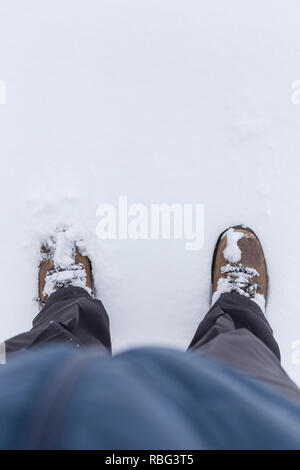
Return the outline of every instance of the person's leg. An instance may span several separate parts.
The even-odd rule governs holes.
[[[47,301],[44,308],[33,321],[33,328],[29,331],[12,338],[5,342],[7,354],[55,342],[66,343],[75,347],[93,347],[99,349],[100,352],[111,352],[111,343],[108,316],[102,303],[98,300],[92,298],[84,288],[70,286],[62,288],[52,294]]]
[[[236,293],[222,295],[200,324],[189,348],[203,354],[241,370],[254,377],[268,383],[287,396],[300,402],[300,390],[288,376],[280,364],[280,357],[279,348],[274,338],[270,327],[263,315],[255,303]]]
[[[267,320],[259,306],[250,299],[235,292],[230,293],[223,293],[211,308],[198,327],[189,348],[198,348],[208,342],[221,333],[230,329],[246,329],[263,342],[273,353],[280,362],[280,352],[279,347],[273,335],[273,332]]]
[[[272,330],[261,308],[253,297],[258,294],[264,297],[260,303],[263,308],[267,294],[267,274],[262,249],[256,236],[250,231],[243,229],[244,237],[228,240],[224,236],[220,237],[215,250],[212,269],[213,299],[217,299],[199,326],[188,349],[194,350],[237,368],[257,378],[266,382],[279,391],[300,402],[300,390],[288,376],[280,364],[280,351]],[[234,262],[226,258],[234,255],[237,251],[238,259]],[[239,233],[240,228],[236,228],[234,232]],[[239,241],[243,239],[243,244]]]

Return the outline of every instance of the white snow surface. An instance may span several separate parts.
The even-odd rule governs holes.
[[[140,345],[159,345],[186,348],[210,304],[210,271],[213,248],[220,233],[228,227],[243,223],[252,228],[261,239],[269,268],[270,286],[267,314],[281,349],[284,368],[300,384],[300,364],[292,361],[293,346],[300,344],[300,310],[298,305],[300,212],[299,158],[300,150],[300,106],[291,104],[291,82],[300,78],[300,3],[296,0],[211,1],[193,0],[127,0],[11,0],[0,2],[0,78],[7,84],[7,105],[0,105],[1,206],[2,226],[0,237],[2,251],[0,276],[1,294],[0,333],[2,341],[29,328],[39,306],[32,300],[37,294],[37,268],[40,244],[60,224],[74,224],[82,228],[88,253],[92,259],[97,293],[109,313],[114,352]],[[183,240],[101,241],[96,238],[96,207],[102,203],[117,203],[119,195],[127,195],[129,203],[205,203],[205,242],[202,251],[185,251]]]

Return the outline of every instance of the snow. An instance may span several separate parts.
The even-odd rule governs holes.
[[[242,232],[238,231],[236,231],[232,228],[228,229],[222,238],[226,235],[226,247],[223,251],[224,258],[229,261],[233,263],[238,263],[241,259],[241,251],[238,245],[238,241],[246,236],[246,234]]]
[[[90,290],[86,286],[86,273],[84,269],[79,268],[75,270],[66,270],[52,273],[46,276],[46,281],[44,291],[44,295],[50,296],[55,290],[55,286],[69,282],[73,286],[84,288],[86,290],[91,294]]]
[[[228,264],[221,267],[221,274],[227,274],[226,278],[221,277],[219,278],[216,291],[212,294],[212,305],[216,302],[223,293],[237,292],[239,294],[248,297],[253,301],[258,304],[264,314],[265,312],[265,299],[264,295],[257,292],[258,284],[252,281],[252,278],[261,275],[254,269],[240,264],[236,266]],[[227,246],[224,251],[225,252],[228,246],[232,248],[233,244],[227,243]],[[245,289],[245,288],[250,283],[252,287]],[[239,238],[243,238],[244,234],[243,235]]]
[[[54,243],[54,253],[53,257],[54,265],[63,268],[67,268],[71,266],[74,262],[74,242],[67,236],[66,232],[62,231],[54,232],[55,239]]]
[[[0,79],[5,81],[7,105],[0,105],[1,206],[2,226],[0,240],[2,249],[0,277],[1,293],[0,335],[2,340],[28,329],[39,308],[32,299],[37,296],[37,267],[40,243],[60,224],[74,224],[82,228],[87,251],[92,259],[97,293],[109,313],[114,353],[132,346],[153,344],[186,348],[210,304],[210,264],[216,239],[225,228],[243,223],[252,228],[261,240],[268,264],[270,283],[267,315],[281,348],[284,368],[300,384],[300,364],[292,359],[297,353],[293,347],[300,340],[300,315],[298,303],[298,241],[300,229],[299,153],[300,107],[291,103],[291,83],[299,78],[300,31],[299,26],[300,5],[297,0],[213,1],[141,0],[43,0],[11,0],[0,3]],[[127,195],[130,204],[181,203],[205,204],[205,241],[202,251],[186,251],[182,240],[100,240],[96,237],[97,207],[103,203],[117,204],[119,195]]]
[[[260,294],[256,292],[253,299],[250,299],[257,303],[258,305],[261,309],[264,314],[265,312],[265,304],[266,304],[264,295]]]
[[[47,240],[42,244],[46,249],[46,253],[41,249],[41,261],[48,259],[53,260],[54,268],[50,270],[46,273],[45,284],[43,294],[48,297],[55,292],[57,286],[65,287],[69,285],[80,287],[86,290],[92,296],[92,291],[87,285],[87,275],[82,263],[75,263],[76,250],[83,254],[87,253],[84,244],[84,240],[81,239],[81,230],[77,227],[64,225],[62,226],[58,226]]]

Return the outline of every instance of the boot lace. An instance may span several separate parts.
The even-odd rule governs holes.
[[[259,277],[259,273],[253,268],[248,267],[241,264],[235,265],[227,264],[221,268],[221,273],[228,275],[226,279],[230,286],[230,290],[246,296],[251,298],[255,296],[257,292],[260,288],[260,284],[256,282],[252,282],[254,277]]]

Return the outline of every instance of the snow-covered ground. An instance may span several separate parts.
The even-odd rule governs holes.
[[[39,307],[32,299],[37,293],[37,266],[40,240],[60,223],[77,224],[85,230],[88,250],[94,263],[96,286],[111,318],[112,337],[115,351],[136,345],[157,344],[186,348],[198,323],[209,307],[210,267],[213,248],[219,232],[233,224],[243,223],[252,227],[260,237],[265,250],[270,274],[270,294],[267,313],[282,351],[284,365],[293,378],[300,384],[300,364],[292,363],[293,343],[300,338],[299,278],[300,194],[300,106],[291,104],[291,82],[300,78],[300,5],[298,0],[205,1],[195,0],[1,0],[0,5],[0,78],[7,84],[7,105],[0,105],[1,206],[0,335],[1,341],[28,328]],[[96,207],[102,203],[117,203],[119,195],[127,195],[129,203],[205,203],[205,244],[201,251],[185,251],[183,241],[99,241],[96,236]]]

